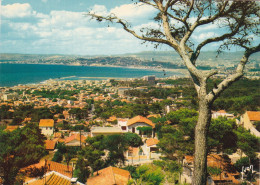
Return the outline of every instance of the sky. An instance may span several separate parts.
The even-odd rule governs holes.
[[[119,17],[129,21],[134,30],[139,30],[142,26],[154,27],[158,26],[153,22],[152,18],[157,12],[151,7],[138,4],[134,5],[131,0],[2,0],[0,13],[1,17],[0,22],[1,29],[0,38],[0,53],[13,53],[36,54],[56,54],[79,55],[106,55],[130,53],[145,51],[155,51],[153,44],[142,44],[142,42],[123,30],[119,25],[114,24],[100,23],[84,15],[88,12],[92,11],[102,15],[106,15],[113,13]],[[217,36],[220,32],[216,25],[212,24],[198,30],[192,38],[196,42],[200,42],[206,38],[212,36]],[[158,50],[168,51],[173,50],[166,46],[160,46]],[[214,50],[217,46],[214,44],[207,46],[207,50]]]

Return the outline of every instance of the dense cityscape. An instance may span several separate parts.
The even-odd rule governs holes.
[[[79,80],[75,81],[63,80],[49,80],[44,83],[1,88],[1,122],[1,165],[5,169],[0,171],[2,180],[11,184],[16,183],[34,184],[54,181],[62,178],[67,182],[75,180],[75,184],[104,184],[114,176],[114,183],[122,182],[122,184],[141,182],[151,184],[158,184],[162,182],[175,183],[191,183],[193,167],[194,137],[194,127],[198,116],[196,92],[189,78],[172,77],[159,79],[154,76],[146,76],[138,79],[118,80],[113,79],[103,80]],[[232,97],[224,94],[214,105],[208,139],[208,166],[209,180],[216,183],[240,183],[245,179],[254,183],[259,163],[259,139],[260,121],[259,102],[259,80],[250,80],[245,78],[238,82],[237,86],[240,86],[240,91],[235,95],[236,83],[227,94],[233,93]],[[218,83],[219,79],[215,79],[211,84]]]

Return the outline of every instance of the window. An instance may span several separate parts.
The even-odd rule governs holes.
[[[122,130],[126,130],[126,126],[122,126],[122,128],[121,126]]]

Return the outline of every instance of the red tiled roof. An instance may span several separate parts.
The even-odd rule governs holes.
[[[65,138],[64,143],[68,143],[74,140],[80,141],[80,134],[74,134],[69,137]],[[85,141],[87,138],[85,136],[81,135],[81,142],[85,142]]]
[[[260,111],[247,111],[248,116],[250,121],[260,121]]]
[[[139,115],[140,116],[137,116],[129,120],[128,119],[127,126],[128,126],[132,125],[136,123],[145,123],[153,127],[154,129],[155,125],[155,124],[150,120],[146,118]]]
[[[150,138],[146,140],[146,145],[149,146],[150,146],[158,144],[159,140],[155,138]]]
[[[224,110],[220,110],[216,112],[220,113],[226,113],[226,111]]]
[[[11,125],[13,126],[9,125],[8,125],[5,130],[6,131],[10,131],[11,132],[18,128],[20,126],[16,125]]]
[[[119,168],[113,167],[110,166],[110,167],[105,168],[94,173],[95,176],[88,179],[86,184],[89,185],[127,185],[128,181],[131,177],[129,172],[125,170]]]
[[[53,127],[54,125],[54,120],[52,119],[40,119],[39,127]]]
[[[116,116],[112,116],[107,119],[108,122],[112,122],[117,120]]]
[[[52,140],[45,140],[45,149],[48,150],[54,150],[55,148],[55,146],[56,142]]]
[[[47,161],[47,165],[46,166],[48,167],[48,171],[55,171],[61,174],[71,178],[72,176],[72,171],[73,171],[71,166],[69,166],[59,163],[52,161]],[[20,171],[25,171],[32,168],[40,168],[44,166],[45,166],[45,161],[43,160],[38,163],[31,165],[21,169]]]
[[[62,176],[62,174],[55,172],[51,172],[47,174],[46,174],[45,178],[43,178],[35,179],[34,181],[30,181],[25,184],[32,185],[41,185],[45,184],[52,185],[71,185],[71,179],[67,177]],[[83,184],[77,182],[76,185]]]
[[[229,161],[224,159],[222,156],[216,154],[212,154],[208,156],[207,157],[207,162],[208,166],[213,167],[217,167],[221,169],[222,169],[222,173],[221,177],[219,176],[211,175],[213,180],[215,181],[222,180],[231,181],[234,183],[238,182],[237,181],[234,177],[234,175],[239,175],[239,174],[234,167]],[[189,163],[193,163],[194,157],[192,156],[185,156],[186,161]]]

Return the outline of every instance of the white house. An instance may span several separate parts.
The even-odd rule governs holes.
[[[154,158],[158,159],[161,155],[160,153],[155,153],[159,151],[158,147],[157,146],[158,142],[159,144],[159,140],[155,138],[150,138],[146,140],[144,145],[142,147],[143,152],[149,159]]]
[[[125,119],[127,118],[123,119],[125,118],[119,118],[117,119],[118,123],[118,127],[119,127],[125,132],[129,131],[128,130],[127,127],[127,123],[129,119]]]
[[[41,119],[39,125],[40,130],[41,128],[41,133],[48,137],[52,135],[53,135],[54,131],[54,120],[52,119]]]
[[[154,133],[153,129],[155,128],[155,124],[150,120],[146,118],[139,115],[140,116],[137,116],[133,118],[128,120],[127,123],[127,132],[130,131],[128,132],[136,133],[140,135],[143,134],[136,128],[141,127],[151,127],[152,129],[152,135],[153,137]]]
[[[229,119],[233,119],[234,117],[234,115],[226,112],[225,110],[220,110],[218,111],[213,111],[212,114],[212,118],[215,119],[219,117],[225,117]]]

